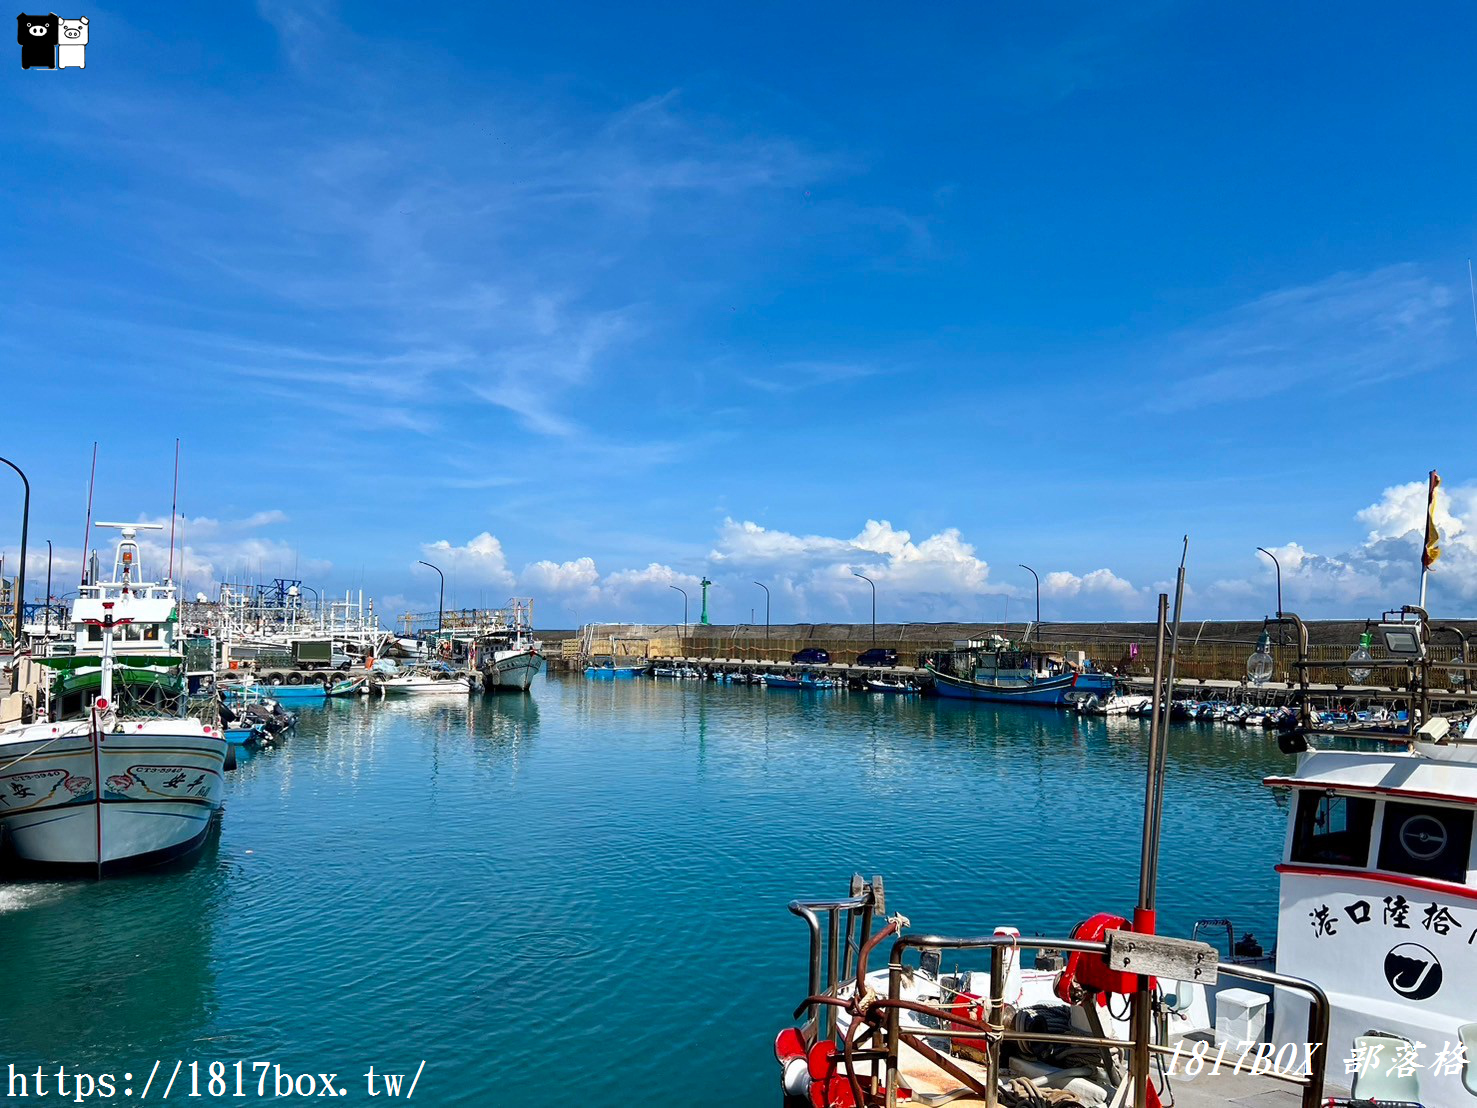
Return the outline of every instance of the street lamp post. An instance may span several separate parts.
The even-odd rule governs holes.
[[[1280,571],[1280,563],[1274,554],[1265,548],[1257,547],[1258,551],[1267,555],[1273,562],[1276,570],[1277,592],[1277,613],[1279,620],[1282,616],[1282,597]]]
[[[681,588],[670,583],[668,587],[682,594],[684,601],[684,611],[682,627],[682,637],[685,638],[687,630],[688,618],[688,594]],[[679,642],[679,648],[682,643]],[[685,658],[685,649],[683,652]]]
[[[1274,554],[1265,548],[1257,547],[1258,551],[1267,555],[1273,562],[1276,570],[1277,592],[1277,614],[1279,621],[1282,617],[1282,596],[1280,572],[1280,563]],[[1279,646],[1283,640],[1283,627],[1279,623],[1278,634]]]
[[[439,597],[438,598],[438,636],[443,629],[444,617],[444,574],[440,568],[428,562],[422,560],[418,563],[436,571],[441,580]]]
[[[756,585],[765,591],[766,595],[765,645],[766,657],[766,661],[769,646],[770,630],[770,591],[767,586],[760,582],[754,581]]]
[[[876,646],[876,591],[875,584],[872,579],[863,574],[853,570],[852,574],[868,582],[872,589],[872,645]]]
[[[20,546],[20,562],[17,583],[17,594],[15,603],[14,646],[14,666],[12,674],[12,693],[18,690],[20,638],[22,631],[23,604],[27,551],[30,489],[28,478],[20,468],[8,459],[0,458],[2,462],[14,470],[23,482],[24,490],[23,515]]]
[[[1032,574],[1035,584],[1036,614],[1035,625],[1037,642],[1041,641],[1039,632],[1040,624],[1040,586],[1039,577],[1034,569],[1023,564],[1018,564],[1019,568],[1023,568]]]

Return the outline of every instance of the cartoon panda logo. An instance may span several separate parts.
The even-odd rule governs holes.
[[[59,20],[55,14],[37,15],[20,14],[17,18],[18,24],[18,42],[22,48],[22,67],[26,69],[37,68],[54,69],[56,49],[59,41]]]

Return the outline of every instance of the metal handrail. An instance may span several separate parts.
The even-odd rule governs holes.
[[[1032,949],[1107,955],[1108,945],[1104,942],[1034,936],[1001,935],[957,937],[918,934],[901,936],[891,945],[889,957],[889,1001],[900,1001],[904,953],[908,950],[989,950],[991,958],[991,990],[986,1021],[993,1030],[983,1033],[962,1028],[949,1030],[950,1038],[993,1038],[998,1041],[1069,1042],[1131,1052],[1139,1045],[1130,1040],[1019,1031],[1001,1026],[1003,999],[998,990],[1005,977],[1004,954],[1006,949]],[[1271,1070],[1267,1076],[1301,1087],[1302,1108],[1318,1108],[1322,1104],[1331,1007],[1324,991],[1312,982],[1240,964],[1218,962],[1217,973],[1305,994],[1310,1000],[1307,1043],[1324,1044],[1325,1049],[1312,1051],[1306,1076]],[[899,1036],[899,1007],[893,1006],[888,1013],[886,1042],[882,1054],[886,1069],[887,1103],[891,1108],[897,1104]],[[1000,1060],[998,1050],[987,1051],[986,1108],[997,1108]],[[1162,1055],[1173,1053],[1167,1045],[1150,1043],[1147,1052]],[[1147,992],[1149,979],[1141,974],[1138,979],[1139,992]]]
[[[875,877],[869,885],[857,875],[852,879],[853,895],[845,898],[804,900],[798,899],[789,904],[789,911],[805,920],[809,933],[809,997],[822,993],[822,957],[824,951],[829,984],[833,985],[855,973],[853,953],[858,955],[872,933],[872,927],[876,914],[883,909],[881,877]],[[833,1029],[834,1015],[829,1007],[811,1004],[805,1030],[819,1038],[828,1037]],[[827,936],[823,952],[819,911],[827,914]],[[844,938],[841,929],[841,913],[846,915]]]

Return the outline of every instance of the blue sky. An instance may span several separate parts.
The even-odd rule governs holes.
[[[680,618],[678,587],[713,578],[715,619],[746,621],[770,584],[775,621],[868,618],[874,576],[880,620],[994,619],[1031,592],[1022,561],[1042,572],[1045,618],[1148,617],[1190,534],[1191,616],[1254,615],[1273,606],[1265,545],[1282,551],[1288,605],[1311,615],[1362,615],[1412,598],[1426,470],[1444,475],[1447,553],[1431,578],[1434,609],[1469,616],[1477,595],[1477,486],[1470,449],[1477,348],[1466,261],[1474,252],[1474,9],[1450,4],[1406,13],[1309,5],[978,5],[907,12],[885,5],[491,5],[465,10],[270,3],[179,13],[178,7],[88,8],[91,30],[86,70],[6,71],[3,181],[11,209],[3,274],[4,455],[26,467],[34,487],[32,533],[78,564],[91,442],[100,441],[97,516],[167,517],[174,436],[185,442],[181,498],[192,590],[226,575],[296,575],[329,590],[365,587],[387,610],[435,605],[434,561],[447,569],[449,605],[535,595],[541,623]],[[14,566],[14,524],[0,534]]]

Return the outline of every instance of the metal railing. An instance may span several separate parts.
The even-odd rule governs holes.
[[[1034,950],[1107,957],[1110,943],[1039,936],[1022,937],[1012,933],[973,937],[952,937],[923,934],[900,935],[890,946],[887,993],[884,1013],[859,1034],[849,1026],[844,1055],[852,1067],[844,1076],[862,1091],[864,1104],[882,1100],[891,1108],[898,1104],[901,1047],[906,1044],[985,1101],[987,1108],[998,1108],[1003,1043],[1063,1043],[1102,1050],[1104,1070],[1115,1084],[1120,1083],[1115,1057],[1121,1053],[1129,1063],[1122,1081],[1143,1096],[1151,1058],[1172,1056],[1176,1050],[1166,1042],[1162,1009],[1157,1042],[1109,1037],[1096,1020],[1095,1035],[1024,1031],[1005,1025],[1003,988],[1007,951]],[[807,1017],[800,1030],[808,1042],[834,1042],[837,1032],[836,1003],[866,972],[864,958],[876,919],[886,912],[881,877],[867,883],[858,875],[853,877],[850,897],[792,901],[788,909],[806,922],[809,934],[808,998],[795,1013]],[[938,1010],[939,1029],[903,1026],[903,978],[915,972],[902,961],[908,950],[919,951],[920,967],[938,979],[943,950],[989,951],[991,986],[983,1021],[972,1020],[957,1010]],[[1324,991],[1310,982],[1239,963],[1218,962],[1206,979],[1213,982],[1220,974],[1301,994],[1309,999],[1307,1043],[1324,1045],[1309,1054],[1305,1074],[1272,1068],[1265,1076],[1299,1087],[1302,1108],[1318,1108],[1323,1098],[1330,1006]],[[982,1081],[922,1040],[941,1037],[953,1040],[983,1040],[986,1076]],[[1134,997],[1143,1003],[1152,995],[1151,978],[1140,973]],[[1125,1103],[1142,1106],[1131,1094]]]
[[[989,950],[991,994],[987,999],[987,1031],[949,1027],[950,1039],[981,1039],[998,1044],[1009,1042],[1067,1043],[1124,1052],[1141,1067],[1150,1055],[1173,1056],[1174,1048],[1163,1042],[1144,1043],[1111,1037],[1022,1031],[1003,1025],[1004,1002],[1000,986],[1005,978],[1005,950],[1041,950],[1099,955],[1107,959],[1108,943],[1038,936],[1024,937],[1011,934],[959,938],[933,935],[903,935],[892,944],[889,960],[889,1000],[900,1000],[904,967],[901,960],[905,951]],[[1306,1076],[1271,1068],[1266,1076],[1300,1087],[1302,1108],[1318,1108],[1322,1104],[1330,1017],[1330,1004],[1321,987],[1304,980],[1245,965],[1220,962],[1214,972],[1307,995],[1310,1002],[1306,1044],[1324,1044],[1324,1049],[1312,1051]],[[899,1009],[893,1006],[888,1015],[886,1042],[880,1048],[885,1057],[887,1105],[891,1108],[897,1103],[899,1048],[903,1040]],[[985,1092],[987,1108],[997,1108],[1001,1050],[987,1049]],[[1150,991],[1150,977],[1138,975],[1138,992]]]

